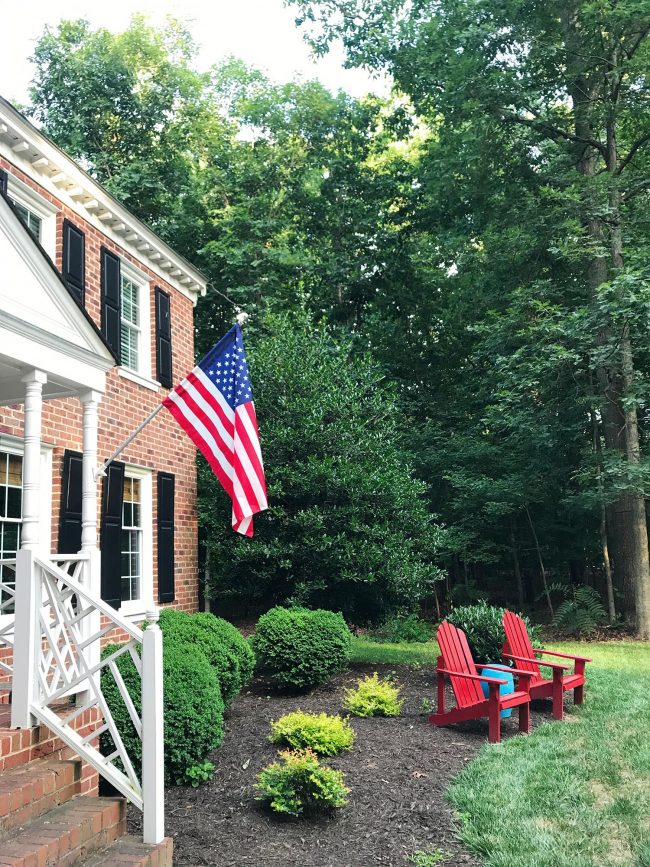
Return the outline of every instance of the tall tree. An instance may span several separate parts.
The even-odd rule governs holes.
[[[325,50],[331,38],[342,37],[352,63],[389,68],[398,84],[413,100],[419,113],[461,146],[470,177],[477,174],[470,161],[481,159],[492,174],[506,171],[511,142],[517,141],[532,171],[545,180],[538,200],[548,216],[548,196],[556,200],[556,228],[572,229],[556,241],[556,250],[567,263],[562,291],[571,312],[586,311],[589,322],[588,363],[599,386],[599,406],[606,447],[620,457],[617,487],[608,512],[615,570],[641,637],[650,638],[650,575],[645,507],[643,431],[638,417],[646,399],[646,341],[639,314],[647,292],[646,275],[637,254],[639,248],[647,249],[640,203],[647,203],[650,133],[649,45],[650,7],[639,0],[576,0],[539,4],[510,0],[496,5],[488,0],[386,0],[369,6],[358,0],[294,0],[318,50]]]

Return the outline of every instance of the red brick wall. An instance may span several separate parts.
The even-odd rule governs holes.
[[[197,537],[195,448],[164,408],[119,458],[127,463],[175,474],[175,606],[190,611],[198,609]],[[100,247],[104,246],[131,263],[150,279],[151,369],[155,376],[155,331],[154,286],[159,286],[171,295],[173,381],[179,381],[194,365],[193,326],[193,306],[191,300],[178,291],[11,164],[0,157],[0,166],[18,178],[58,208],[56,239],[56,265],[60,270],[62,262],[63,221],[66,217],[83,231],[86,237],[86,307],[96,324],[100,326]],[[125,379],[114,369],[107,374],[106,391],[99,410],[99,461],[104,460],[162,400],[167,390],[161,387],[157,392]],[[52,551],[57,549],[63,453],[65,448],[82,451],[82,408],[79,399],[45,401],[43,416],[43,442],[54,445],[52,475]],[[23,437],[22,407],[0,407],[0,432]],[[156,480],[153,476],[153,565],[154,601],[157,601]]]

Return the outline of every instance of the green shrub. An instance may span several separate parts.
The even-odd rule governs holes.
[[[271,734],[268,739],[273,743],[284,744],[295,749],[307,748],[322,756],[331,756],[352,747],[355,739],[355,733],[347,721],[339,716],[331,716],[324,713],[318,714],[306,713],[299,710],[287,714],[276,721],[271,721]]]
[[[164,635],[175,638],[199,647],[213,667],[219,682],[224,703],[228,706],[245,685],[250,681],[253,673],[255,661],[253,652],[248,642],[232,624],[210,613],[191,614],[173,609],[165,609],[160,616],[160,626]]]
[[[343,773],[320,765],[318,758],[312,750],[282,751],[279,760],[264,768],[258,776],[255,788],[261,793],[255,799],[268,801],[271,807],[275,812],[298,816],[323,812],[329,812],[346,804],[349,791],[345,785]]]
[[[276,688],[303,690],[319,686],[346,667],[351,653],[352,636],[342,616],[333,611],[275,607],[260,617],[252,642],[259,669]]]
[[[203,765],[209,753],[221,744],[223,737],[223,717],[224,707],[217,678],[205,655],[195,646],[165,635],[163,664],[164,704],[164,749],[166,782],[183,784],[193,768]],[[107,667],[101,673],[101,688],[135,770],[140,774],[142,757],[141,741],[133,725],[112,673]],[[118,657],[117,666],[137,711],[141,713],[141,680],[129,653]],[[101,737],[101,750],[106,756],[115,750],[111,736],[106,733]],[[114,652],[118,646],[110,645],[103,652],[104,657]]]
[[[380,680],[376,672],[372,675],[358,680],[357,689],[345,689],[344,708],[354,715],[361,717],[381,716],[390,717],[399,716],[404,701],[398,697],[400,690],[398,686],[386,680]]]
[[[368,633],[368,638],[373,641],[382,643],[417,642],[426,642],[432,639],[432,625],[421,619],[415,614],[409,615],[397,615],[388,619],[382,624]]]
[[[505,639],[505,634],[502,623],[504,608],[489,605],[483,601],[475,605],[464,606],[456,608],[448,615],[447,620],[465,633],[475,662],[481,664],[490,663],[499,663],[502,659],[502,650]],[[539,644],[539,628],[532,625],[527,617],[523,617],[534,647]]]

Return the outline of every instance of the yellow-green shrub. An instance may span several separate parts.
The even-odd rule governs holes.
[[[280,751],[279,759],[261,771],[257,778],[256,789],[260,794],[255,799],[268,801],[272,810],[294,816],[330,811],[344,806],[347,802],[348,789],[344,784],[344,777],[343,773],[321,765],[315,752],[308,750]]]
[[[324,713],[317,714],[304,712],[299,710],[287,714],[275,721],[271,721],[271,734],[268,739],[273,743],[284,744],[296,749],[307,748],[322,756],[330,756],[335,755],[343,750],[352,748],[355,738],[355,733],[347,721],[339,716],[331,716]]]
[[[403,702],[399,697],[400,688],[391,682],[379,679],[377,672],[358,681],[357,689],[346,689],[343,703],[346,710],[356,716],[362,717],[381,716],[391,717],[400,715]]]

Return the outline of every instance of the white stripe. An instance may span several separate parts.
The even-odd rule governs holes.
[[[232,435],[226,431],[213,406],[206,400],[192,383],[186,380],[184,384],[184,387],[194,400],[205,412],[217,429],[220,435],[229,449],[232,449],[234,444]]]
[[[235,453],[239,458],[243,469],[255,495],[255,497],[261,509],[266,508],[266,497],[255,470],[246,451],[245,447],[237,433],[235,435],[235,443],[234,447]]]
[[[240,481],[236,473],[233,476],[233,494],[237,499],[242,513],[244,517],[248,516],[252,516],[253,513],[252,508],[244,492]]]
[[[242,533],[240,534],[246,535],[248,529],[252,521],[252,517],[248,517],[243,519],[242,520],[240,526],[237,528],[237,532]],[[233,511],[233,526],[235,525],[236,521]]]
[[[261,452],[261,448],[257,432],[256,432],[251,419],[247,411],[244,408],[240,415],[249,438],[254,448],[261,465],[263,469],[263,464]],[[251,405],[254,412],[254,406],[251,401]]]
[[[220,390],[216,386],[205,374],[201,368],[197,366],[192,372],[194,373],[208,391],[215,399],[219,404],[227,418],[231,421],[234,421],[234,412],[227,402]]]
[[[178,407],[182,414],[189,422],[199,432],[214,456],[217,459],[228,478],[233,479],[233,469],[231,463],[226,458],[213,436],[191,409],[180,395],[173,391],[169,393],[168,398]]]

